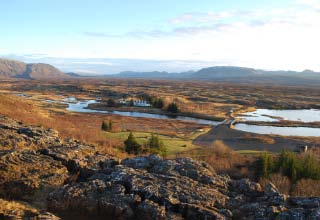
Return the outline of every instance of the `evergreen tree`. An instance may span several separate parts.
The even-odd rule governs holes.
[[[108,124],[104,121],[103,121],[101,126],[101,130],[106,131],[110,130],[109,129],[109,128]]]
[[[274,163],[274,159],[271,154],[266,153],[264,153],[260,155],[257,161],[257,165],[256,166],[257,170],[256,170],[258,178],[259,177],[268,178],[273,171],[274,173],[274,167],[275,169]]]
[[[114,99],[110,98],[109,98],[107,102],[107,106],[110,107],[116,107],[116,103]]]
[[[179,109],[176,103],[173,102],[169,104],[167,108],[167,111],[173,113],[178,113],[179,111]]]
[[[320,167],[319,163],[314,155],[310,153],[309,153],[304,157],[303,161],[302,174],[301,173],[302,178],[309,178],[316,179],[320,179]]]
[[[278,168],[282,173],[284,175],[290,178],[293,183],[300,178],[302,171],[302,165],[301,159],[299,159],[295,153],[287,151],[283,151],[280,155],[278,162]]]
[[[125,147],[125,151],[129,154],[139,154],[141,150],[141,146],[136,140],[132,132],[131,131],[127,139],[127,140],[124,141]]]
[[[155,154],[166,155],[167,150],[166,149],[163,143],[158,137],[159,136],[156,136],[152,134],[148,141],[148,145],[150,149],[150,152]]]
[[[113,126],[113,124],[112,120],[109,120],[108,131],[111,131]]]
[[[320,164],[318,160],[313,153],[310,153],[303,155],[292,152],[286,151],[282,151],[276,162],[273,156],[265,153],[261,155],[256,162],[256,173],[257,177],[268,178],[272,173],[279,172],[283,175],[288,177],[294,185],[298,180],[303,178],[308,179],[320,180]]]
[[[152,106],[156,108],[162,109],[164,105],[164,103],[162,99],[160,98],[153,98],[151,104],[152,102]]]
[[[112,129],[112,122],[110,119],[108,123],[105,121],[102,122],[101,126],[101,130],[106,131],[111,131]]]

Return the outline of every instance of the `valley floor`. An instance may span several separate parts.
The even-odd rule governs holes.
[[[318,219],[320,215],[320,198],[316,197],[309,198],[293,197],[280,194],[274,185],[270,183],[263,190],[259,184],[246,179],[235,180],[226,175],[218,175],[208,164],[187,158],[182,158],[171,160],[164,160],[156,155],[123,159],[123,160],[99,151],[94,145],[87,144],[77,140],[60,138],[58,131],[37,126],[30,126],[0,115],[0,218],[5,219],[42,219],[53,220],[64,219],[68,220],[77,219],[114,219],[133,220],[137,219],[154,220],[170,219],[175,220],[188,220],[197,219],[201,220],[216,219],[292,219],[299,215],[299,219]]]

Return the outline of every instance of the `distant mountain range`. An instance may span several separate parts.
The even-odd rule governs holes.
[[[64,73],[58,69],[51,65],[42,63],[32,64],[28,64],[18,61],[0,58],[0,78],[13,78],[36,79],[40,79],[74,77],[120,78],[155,79],[195,80],[211,81],[226,82],[253,83],[283,84],[292,85],[320,85],[320,73],[309,70],[301,71],[303,72],[293,71],[269,71],[257,69],[232,66],[218,66],[200,69],[199,71],[191,71],[176,73],[163,72],[158,71],[148,72],[141,72],[127,71],[116,74],[108,75],[84,76],[74,72]]]
[[[116,74],[108,75],[103,75],[107,77],[127,78],[149,78],[147,79],[153,78],[157,79],[161,78],[168,79],[176,78],[178,79],[187,78],[193,74],[195,73],[195,71],[191,71],[178,73],[171,73],[163,71],[162,72],[158,71],[148,72],[138,72],[130,71],[127,71]]]
[[[174,79],[197,80],[215,81],[226,82],[256,83],[263,83],[286,84],[294,85],[303,84],[320,84],[320,73],[307,70],[301,72],[293,71],[269,71],[250,68],[239,67],[231,66],[217,66],[215,67],[204,68],[197,71],[191,71],[178,73],[158,72],[132,72],[128,71],[117,74],[109,75],[105,75],[105,77],[126,78],[141,78],[168,79]]]
[[[14,78],[35,79],[60,78],[68,77],[68,75],[67,75],[58,69],[51,65],[47,64],[39,63],[31,64],[27,64],[23,62],[13,60],[3,59],[0,58],[0,79],[3,78]]]

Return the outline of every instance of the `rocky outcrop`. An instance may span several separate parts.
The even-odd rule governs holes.
[[[108,155],[101,154],[94,145],[90,145],[71,139],[65,140],[60,138],[56,131],[35,126],[26,126],[13,120],[0,116],[0,196],[10,199],[23,199],[31,204],[37,199],[38,191],[45,198],[43,207],[33,212],[27,211],[21,211],[21,207],[12,209],[12,215],[8,210],[0,212],[0,217],[7,219],[15,213],[23,219],[42,219],[36,216],[48,216],[43,219],[55,219],[57,215],[63,219],[107,219],[132,220],[136,219],[153,220],[169,219],[174,220],[191,219],[207,220],[214,219],[259,219],[263,220],[320,219],[320,198],[309,198],[291,197],[280,194],[276,187],[270,182],[263,191],[259,184],[248,179],[234,180],[226,175],[218,175],[208,164],[187,158],[171,160],[166,160],[154,155],[125,159],[121,161]],[[54,212],[54,216],[46,211]]]
[[[43,188],[47,186],[56,187],[62,186],[69,175],[67,169],[60,162],[56,161],[50,157],[42,155],[32,151],[9,151],[6,153],[2,153],[0,157],[0,195],[7,198],[22,198],[23,196],[35,193],[36,190]]]
[[[166,216],[173,213],[181,218],[186,217],[190,219],[196,216],[202,216],[201,219],[223,219],[218,209],[225,207],[229,199],[229,197],[219,191],[219,188],[214,187],[215,181],[212,176],[212,172],[199,163],[191,160],[168,161],[163,160],[156,156],[150,156],[124,160],[121,165],[117,165],[99,171],[83,182],[67,185],[51,193],[48,198],[48,207],[52,210],[65,213],[71,211],[95,214],[112,216],[115,219],[140,219],[143,217],[149,219],[166,219]],[[207,183],[205,185],[197,180],[203,180]],[[217,176],[215,177],[221,181],[222,177]],[[221,187],[221,190],[226,190],[226,188]],[[166,169],[169,173],[164,173]],[[128,163],[130,166],[123,165]]]
[[[102,216],[106,215],[116,219],[201,219],[299,219],[318,219],[319,198],[290,198],[279,193],[275,186],[270,183],[263,192],[260,185],[247,179],[233,180],[226,176],[217,175],[207,164],[194,161],[190,159],[164,160],[156,156],[149,156],[122,160],[121,164],[98,171],[85,181],[68,185],[56,190],[49,195],[48,202],[50,210],[65,213],[77,213],[82,212],[88,214]]]
[[[12,199],[21,199],[34,194],[40,190],[52,189],[63,186],[65,184],[90,175],[101,166],[107,167],[108,163],[113,164],[118,163],[117,160],[111,158],[111,156],[100,154],[93,145],[84,144],[78,141],[70,139],[66,140],[60,138],[58,132],[51,129],[46,129],[36,126],[27,126],[8,118],[0,116],[0,196]]]
[[[108,166],[108,163],[113,164],[119,163],[117,159],[110,156],[111,155],[100,154],[94,145],[85,144],[73,139],[61,139],[57,131],[50,129],[44,129],[43,127],[35,126],[26,126],[16,121],[0,115],[0,147],[1,145],[0,154],[15,151],[33,152],[37,154],[51,158],[56,161],[59,161],[71,171],[75,172],[80,170],[80,168],[93,169],[97,169],[101,166]]]

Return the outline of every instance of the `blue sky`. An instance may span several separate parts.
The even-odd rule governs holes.
[[[181,68],[162,67],[162,70],[185,70],[185,63],[199,63],[205,65],[235,65],[271,69],[311,69],[320,70],[320,62],[315,58],[320,48],[318,41],[320,37],[320,0],[284,0],[272,1],[232,0],[226,1],[204,0],[88,0],[10,0],[1,2],[0,25],[1,29],[0,56],[19,57],[26,60],[32,59],[36,61],[45,58],[51,63],[55,58],[82,59],[88,59],[94,65],[103,65],[101,59],[113,59],[153,60],[157,61],[162,60],[181,63]],[[103,66],[113,66],[110,60]],[[85,61],[89,69],[89,61]],[[76,66],[69,69],[75,71]],[[191,70],[194,66],[187,65]]]

